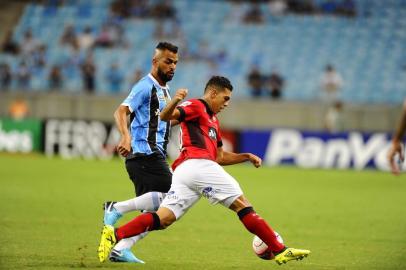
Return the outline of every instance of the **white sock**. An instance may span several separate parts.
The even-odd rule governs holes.
[[[158,192],[149,192],[147,193],[142,195],[125,201],[118,202],[114,204],[114,208],[120,213],[122,214],[127,212],[139,210],[140,211],[144,210],[147,211],[156,211],[161,203],[163,199],[166,195],[166,193]]]
[[[137,235],[129,238],[125,238],[119,241],[114,247],[114,249],[118,251],[126,249],[131,249],[132,246],[138,241],[145,237],[149,232],[149,231]]]

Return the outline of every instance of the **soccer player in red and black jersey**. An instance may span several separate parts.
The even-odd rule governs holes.
[[[216,114],[228,106],[231,99],[233,87],[226,77],[214,76],[207,82],[202,99],[190,99],[178,105],[187,96],[187,89],[179,89],[172,100],[161,113],[160,117],[162,121],[179,120],[181,127],[181,139],[182,147],[180,156],[176,159],[172,166],[174,171],[170,190],[156,213],[144,213],[123,226],[116,229],[107,224],[103,229],[101,241],[99,248],[99,256],[106,256],[117,241],[126,238],[148,231],[166,228],[184,215],[202,196],[206,198],[213,204],[220,204],[236,212],[246,229],[260,238],[267,244],[269,252],[278,264],[286,263],[291,260],[302,259],[310,254],[309,250],[289,248],[278,241],[274,232],[264,219],[257,214],[243,193],[237,181],[223,169],[220,165],[230,165],[249,161],[256,167],[261,166],[261,159],[252,153],[236,153],[224,151],[222,147],[222,142],[219,124]]]

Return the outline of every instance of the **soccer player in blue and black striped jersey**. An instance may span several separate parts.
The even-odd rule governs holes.
[[[173,78],[178,60],[178,49],[175,45],[165,42],[160,42],[156,47],[152,61],[151,72],[133,86],[129,95],[114,113],[115,121],[121,135],[121,139],[117,147],[118,153],[126,158],[125,162],[127,171],[135,187],[136,197],[126,201],[116,202],[105,202],[104,223],[112,226],[126,212],[138,210],[153,211],[157,210],[166,193],[170,189],[172,174],[166,159],[166,150],[168,142],[170,129],[170,122],[160,120],[160,113],[170,99],[169,88],[167,83]],[[144,234],[139,237],[128,238],[116,245],[109,257],[111,261],[144,263],[131,253],[131,248],[137,241],[145,236]]]

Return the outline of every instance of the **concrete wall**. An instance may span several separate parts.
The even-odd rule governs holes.
[[[247,128],[260,129],[267,129],[275,127],[291,127],[309,130],[319,130],[323,129],[325,109],[321,104],[316,102],[310,103],[287,102],[283,101],[277,102],[266,100],[232,100],[230,106],[219,116],[222,122],[222,127],[237,129]],[[114,96],[71,95],[55,93],[12,92],[8,93],[0,92],[0,116],[6,116],[10,102],[18,97],[24,97],[27,101],[30,108],[30,116],[37,118],[62,118],[92,120],[99,120],[107,122],[113,122],[113,112],[126,96]],[[381,105],[363,105],[345,104],[343,112],[344,116],[344,130],[377,131],[392,131],[395,127],[400,114],[401,106]]]
[[[242,100],[233,102],[229,108],[223,112],[221,118],[227,127],[249,127],[259,129],[267,129],[270,127],[287,127],[298,128],[306,130],[322,130],[324,127],[324,120],[326,111],[326,107],[322,104],[317,102],[308,103],[290,102],[274,102],[267,100],[251,101],[253,100],[245,101]],[[344,104],[343,111],[343,125],[345,130],[376,131],[392,131],[395,126],[401,110],[401,106],[381,105],[366,105]]]

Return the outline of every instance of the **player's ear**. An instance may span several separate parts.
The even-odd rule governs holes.
[[[211,89],[210,87],[211,94],[211,98],[215,98],[217,95],[217,89],[213,87]]]

